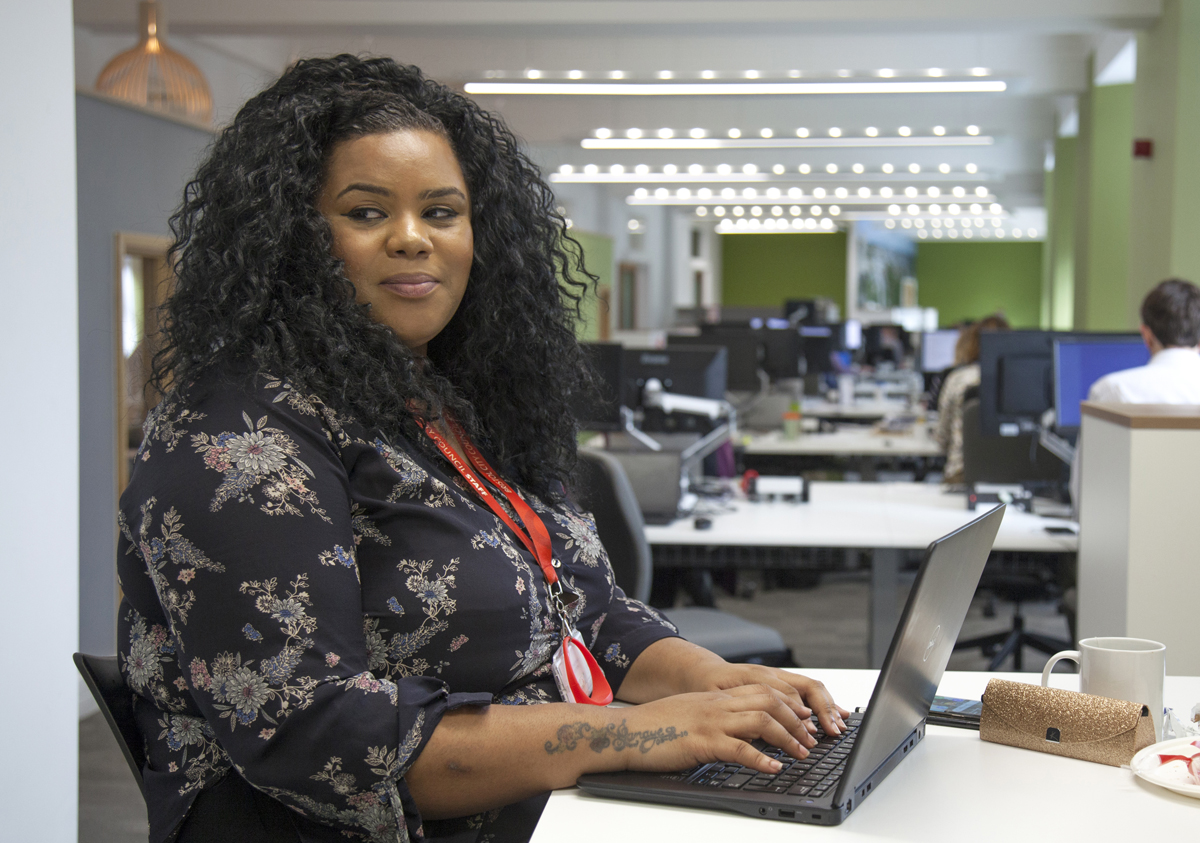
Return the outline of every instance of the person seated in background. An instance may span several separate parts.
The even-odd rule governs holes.
[[[1159,283],[1142,302],[1140,332],[1152,356],[1146,365],[1109,374],[1091,386],[1088,401],[1142,404],[1200,404],[1200,287],[1182,279],[1170,279]]]
[[[1200,404],[1200,287],[1183,279],[1168,279],[1160,283],[1146,295],[1141,307],[1141,334],[1152,356],[1146,365],[1112,373],[1096,381],[1089,390],[1087,401],[1138,404]],[[1082,437],[1079,438],[1073,463],[1070,490],[1077,518],[1080,512],[1081,492]]]
[[[938,425],[935,436],[940,446],[946,451],[946,461],[944,471],[944,482],[951,484],[961,483],[963,479],[963,456],[962,411],[965,394],[971,388],[980,385],[981,371],[979,364],[980,350],[980,334],[985,331],[1007,330],[1011,327],[1003,315],[997,313],[988,316],[966,327],[961,332],[955,350],[955,368],[948,374],[943,382],[938,403]]]

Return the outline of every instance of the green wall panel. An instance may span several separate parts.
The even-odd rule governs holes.
[[[1083,290],[1076,284],[1075,328],[1083,330],[1128,330],[1134,327],[1127,318],[1126,303],[1127,298],[1132,155],[1133,85],[1122,84],[1092,88],[1090,113],[1081,130],[1090,129],[1091,135],[1087,169],[1089,187],[1085,200],[1086,247],[1087,251]]]
[[[599,277],[597,289],[612,289],[613,279],[613,241],[611,237],[594,233],[572,230],[571,235],[583,247],[585,266],[589,272]],[[583,304],[583,321],[577,325],[577,333],[581,341],[596,341],[600,335],[599,325],[601,317],[600,310],[600,303],[596,295],[589,293]]]
[[[843,231],[825,234],[807,233],[783,234],[722,234],[722,304],[728,306],[781,306],[786,299],[825,297],[835,301],[845,315],[847,238]]]
[[[1040,322],[1043,244],[1039,242],[1010,242],[932,243],[918,242],[916,265],[918,284],[918,299],[921,306],[938,308],[940,325],[947,326],[968,319],[976,319],[1000,310],[1015,328],[1037,328]]]
[[[1043,327],[1059,330],[1072,330],[1074,326],[1075,241],[1077,158],[1077,138],[1056,138],[1055,145],[1055,170],[1047,175],[1046,203],[1048,219],[1045,247],[1047,264],[1044,268],[1044,279],[1047,283],[1043,290]]]

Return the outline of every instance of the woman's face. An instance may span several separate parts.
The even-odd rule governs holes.
[[[473,259],[473,236],[470,215],[470,197],[457,159],[445,137],[423,130],[404,130],[363,136],[336,144],[331,153],[316,207],[332,227],[335,255],[344,261],[347,276],[357,290],[357,299],[370,305],[372,318],[390,328],[416,354],[424,356],[428,342],[440,333],[454,315],[464,295]]]

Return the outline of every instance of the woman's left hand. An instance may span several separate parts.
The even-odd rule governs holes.
[[[766,685],[782,693],[798,716],[804,718],[811,731],[816,731],[808,718],[815,714],[823,730],[829,734],[838,734],[845,729],[844,718],[849,716],[849,711],[836,705],[822,682],[781,669],[751,664],[731,664],[710,651],[679,638],[659,640],[648,647],[635,661],[616,695],[623,700],[636,703],[645,702],[673,694],[712,691],[727,691],[741,686]]]
[[[721,660],[719,664],[711,662],[704,665],[704,669],[697,672],[693,679],[694,685],[690,690],[701,691],[727,690],[746,685],[766,685],[795,700],[801,707],[795,711],[802,717],[809,718],[815,713],[823,730],[828,734],[840,734],[846,726],[843,718],[848,717],[850,712],[837,705],[823,683],[805,676],[776,668],[751,664],[731,664]],[[807,718],[805,722],[811,733],[815,733],[817,727]]]

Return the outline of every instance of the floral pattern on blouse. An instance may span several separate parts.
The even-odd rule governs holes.
[[[475,831],[481,841],[502,829],[506,809],[457,820],[423,823],[403,779],[445,711],[464,705],[531,704],[560,701],[548,664],[561,636],[538,564],[507,527],[462,484],[449,464],[406,441],[388,441],[280,379],[263,375],[244,388],[214,379],[160,405],[147,419],[146,436],[120,510],[121,660],[148,755],[147,798],[153,843],[169,839],[197,796],[233,772],[293,810],[305,840],[410,841]],[[563,583],[582,595],[569,611],[616,689],[642,649],[676,631],[664,618],[620,592],[590,517],[568,504],[552,505],[517,489],[548,526]]]

